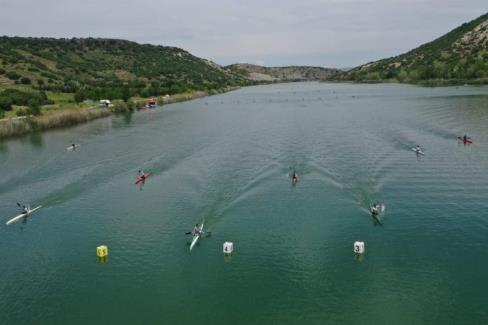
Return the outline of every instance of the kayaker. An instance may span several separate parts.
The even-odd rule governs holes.
[[[421,152],[421,148],[420,145],[416,145],[416,148],[415,149],[417,153]]]
[[[468,138],[466,133],[463,137],[463,142],[467,142]]]
[[[194,228],[192,232],[192,233],[194,236],[197,235],[201,235],[201,232],[199,224],[197,223]]]
[[[379,203],[376,202],[372,205],[371,210],[371,211],[373,215],[378,215],[379,213]]]
[[[293,182],[297,182],[298,180],[298,176],[295,170],[293,170],[292,176],[292,180]]]
[[[76,148],[76,146],[73,142],[72,147],[74,151]]]
[[[28,209],[24,204],[22,207],[22,214],[27,214],[28,213]]]

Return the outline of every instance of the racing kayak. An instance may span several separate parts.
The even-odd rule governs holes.
[[[415,148],[411,148],[414,152],[418,154],[425,155],[423,151],[422,150],[418,150]]]
[[[458,136],[457,139],[458,137],[458,141],[460,141],[464,143],[465,144],[472,144],[473,142],[470,137],[467,137],[467,138],[465,141],[463,137]]]
[[[80,144],[75,144],[74,148],[73,146],[70,146],[65,149],[69,151],[71,150],[74,150],[79,147],[80,147]]]
[[[202,233],[198,234],[195,234],[193,237],[192,241],[190,245],[190,252],[200,237],[203,232],[204,223],[202,222],[201,226],[200,227],[200,232]]]
[[[17,221],[20,219],[25,217],[31,214],[35,211],[41,208],[43,206],[38,206],[33,209],[29,209],[27,213],[23,213],[13,218],[6,222],[6,225],[8,225]]]
[[[136,185],[140,183],[145,181],[149,176],[151,174],[147,173],[144,173],[142,177],[142,175],[137,177],[134,183]]]

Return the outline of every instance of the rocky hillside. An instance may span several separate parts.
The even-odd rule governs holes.
[[[343,75],[341,79],[360,81],[396,80],[402,82],[417,82],[430,84],[449,83],[488,83],[488,13],[472,21],[462,25],[441,37],[431,42],[425,44],[402,55],[369,63],[355,68]]]
[[[106,98],[113,99],[134,96],[144,97],[180,93],[198,90],[206,91],[247,84],[248,80],[242,76],[222,68],[215,63],[196,57],[180,48],[150,45],[115,39],[75,38],[71,39],[0,37],[0,90],[8,88],[20,88],[24,90],[46,91],[70,93],[77,93],[77,100]]]
[[[254,81],[294,81],[317,80],[327,80],[339,73],[339,70],[319,67],[296,66],[280,67],[266,67],[249,64],[232,64],[234,65],[227,66],[226,69],[235,73],[240,74]]]

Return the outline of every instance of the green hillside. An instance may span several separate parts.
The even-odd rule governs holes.
[[[26,38],[0,36],[0,90],[10,88],[30,91],[56,93],[70,93],[76,95],[70,97],[79,102],[85,99],[124,99],[134,96],[145,97],[196,91],[210,91],[232,86],[244,85],[250,82],[238,74],[227,71],[212,62],[198,58],[179,48],[150,45],[115,39],[96,39],[92,38],[80,39]]]
[[[488,83],[488,13],[472,21],[464,24],[432,42],[427,43],[402,55],[369,63],[353,69],[340,78],[344,80],[367,81],[375,81],[390,80],[394,81],[431,84],[467,83]]]

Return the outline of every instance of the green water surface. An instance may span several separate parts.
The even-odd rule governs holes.
[[[488,324],[488,87],[424,88],[406,85],[363,85],[315,83],[292,83],[244,88],[234,92],[121,116],[100,119],[80,126],[0,142],[0,323],[6,324]],[[203,219],[212,236],[201,239],[190,253],[186,232]],[[25,221],[6,226],[5,222],[19,213],[16,201],[44,207]],[[373,200],[381,200],[387,207],[377,223],[367,211]],[[152,173],[142,188],[132,184],[139,168]],[[99,262],[94,249],[103,243],[110,248],[107,262]],[[357,240],[365,241],[366,253],[362,258],[354,258],[353,243]],[[232,256],[224,257],[221,244],[232,240],[235,250]],[[468,133],[475,142],[469,146],[458,143],[456,137]],[[301,178],[293,187],[288,174],[294,167]],[[425,148],[425,156],[418,157],[411,149],[418,143]],[[73,142],[82,144],[72,153],[65,148]]]

